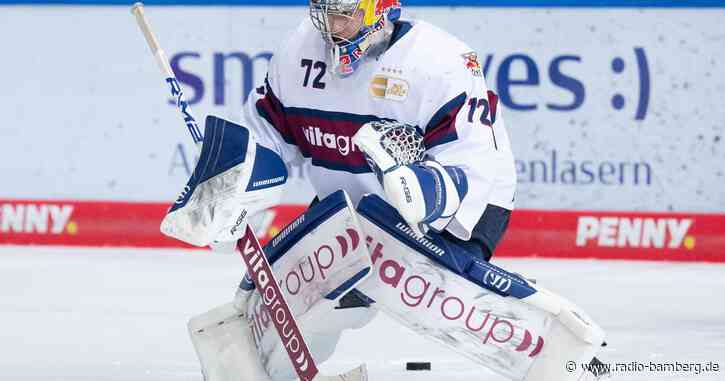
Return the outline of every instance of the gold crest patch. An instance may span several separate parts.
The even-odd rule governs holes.
[[[388,77],[381,75],[375,75],[372,80],[369,87],[369,92],[373,97],[387,99],[397,101],[404,101],[408,97],[409,87],[407,81],[401,79]]]

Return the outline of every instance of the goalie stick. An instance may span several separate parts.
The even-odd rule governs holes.
[[[275,278],[270,265],[251,227],[247,224],[244,236],[237,241],[237,246],[244,261],[262,298],[263,303],[285,348],[295,370],[301,381],[367,381],[367,372],[364,364],[343,374],[334,376],[325,376],[320,373],[300,330],[279,287],[279,283]],[[162,72],[166,76],[165,80],[170,85],[171,95],[175,98],[177,106],[182,115],[186,126],[197,148],[201,149],[203,136],[187,102],[165,54],[161,48],[145,17],[143,3],[134,3],[131,10]]]

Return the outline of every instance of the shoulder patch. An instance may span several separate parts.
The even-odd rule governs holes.
[[[478,58],[476,51],[472,51],[467,53],[462,54],[461,56],[464,60],[464,63],[467,69],[471,71],[472,75],[478,77],[483,77],[483,71]]]

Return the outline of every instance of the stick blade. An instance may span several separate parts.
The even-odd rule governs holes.
[[[340,375],[332,376],[325,376],[320,373],[317,374],[312,381],[368,381],[368,375],[367,370],[365,364],[360,365],[360,366]]]

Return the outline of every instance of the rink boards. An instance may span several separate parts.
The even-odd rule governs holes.
[[[725,262],[725,215],[713,214],[528,210],[514,210],[507,233],[497,251],[497,256],[533,256],[555,258],[589,258]],[[164,236],[159,231],[159,223],[169,206],[165,203],[152,203],[60,201],[0,200],[0,244],[141,247],[171,247],[188,248],[189,246]],[[282,205],[255,216],[253,224],[260,239],[265,242],[305,210],[305,205]]]

